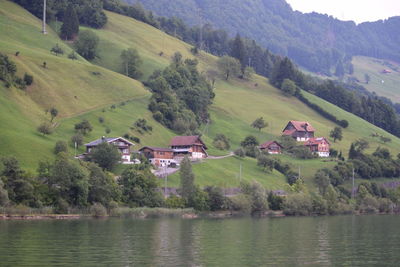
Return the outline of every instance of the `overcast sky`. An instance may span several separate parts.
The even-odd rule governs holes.
[[[366,21],[375,21],[381,19],[385,19],[392,16],[400,16],[400,0],[285,0],[291,5],[293,9],[306,13],[314,11],[320,13],[331,15],[341,20],[352,20],[358,23]]]

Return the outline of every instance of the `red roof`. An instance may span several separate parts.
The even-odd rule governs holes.
[[[205,149],[207,149],[206,145],[204,143],[201,139],[200,136],[175,136],[171,141],[170,146],[191,146],[199,143],[203,145]]]
[[[303,121],[291,121],[288,123],[291,123],[294,127],[297,130],[295,131],[300,131],[315,132],[315,130],[311,125],[309,122]]]
[[[138,151],[141,151],[147,148],[153,151],[162,152],[173,152],[173,150],[169,148],[152,147],[151,147],[147,146],[142,148]]]
[[[266,142],[259,146],[261,147],[258,148],[262,149],[266,149],[269,148],[270,145],[274,143],[280,147],[282,148],[282,146],[276,141],[270,141]]]
[[[318,145],[322,143],[324,141],[329,144],[330,144],[328,140],[324,137],[318,137],[316,138],[310,138],[305,144],[305,146]]]
[[[296,129],[292,129],[290,130],[285,130],[283,131],[283,135],[287,135],[291,136],[295,131],[296,133]]]

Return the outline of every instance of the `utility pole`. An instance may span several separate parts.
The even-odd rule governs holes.
[[[242,163],[240,163],[240,167],[239,180],[241,183],[242,179]]]
[[[355,172],[353,167],[352,172],[352,196],[351,194],[352,198],[354,198],[354,194],[355,180]]]
[[[43,5],[43,13],[42,28],[42,32],[43,34],[47,34],[46,27],[46,0],[44,0]]]

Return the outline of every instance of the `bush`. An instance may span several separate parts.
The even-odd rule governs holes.
[[[191,207],[199,211],[206,211],[210,209],[209,205],[209,201],[208,194],[200,189],[201,188],[196,187],[194,191],[190,196],[188,200],[188,207]]]
[[[38,131],[39,132],[44,135],[49,135],[51,134],[53,129],[52,130],[52,125],[49,123],[45,122],[40,125],[39,125],[37,129]]]
[[[243,158],[247,155],[246,154],[245,150],[241,147],[239,148],[234,151],[234,153],[235,155],[240,157]]]
[[[250,213],[252,209],[252,202],[249,196],[243,194],[239,194],[235,196],[230,198],[230,208],[235,211],[240,211],[244,213]]]
[[[312,202],[310,196],[303,193],[298,193],[294,194],[291,194],[286,197],[284,204],[284,214],[289,215],[299,215],[304,216],[309,215],[313,212],[313,207]]]
[[[291,152],[292,153],[294,157],[302,159],[308,159],[315,158],[315,156],[310,150],[310,149],[304,146],[297,146],[292,149]]]
[[[89,30],[86,30],[79,33],[78,40],[74,43],[77,52],[83,57],[88,60],[93,60],[97,55],[97,47],[99,42],[99,38],[98,37],[94,32]]]
[[[99,117],[98,119],[99,123],[104,123],[104,117]]]
[[[208,204],[211,211],[213,211],[222,210],[226,208],[226,197],[224,196],[221,188],[213,186],[209,186],[204,189],[204,191],[208,194],[208,198],[209,202]]]
[[[102,204],[98,203],[94,203],[90,208],[90,214],[94,217],[102,217],[107,216],[107,211],[105,207]]]
[[[56,56],[64,54],[64,50],[57,44],[54,46],[53,46],[51,50],[50,50],[52,54],[53,52]]]
[[[33,83],[33,76],[26,73],[25,72],[24,77],[23,79],[26,85],[29,86]]]
[[[220,150],[229,150],[230,148],[230,143],[229,145],[230,140],[223,134],[217,134],[213,141],[213,146]]]
[[[57,154],[61,152],[68,152],[68,146],[66,142],[64,141],[57,141],[54,148],[54,154]]]
[[[165,204],[167,208],[178,208],[182,209],[185,208],[187,203],[186,203],[185,199],[182,198],[173,194],[166,199]]]
[[[269,192],[267,200],[269,204],[270,209],[273,210],[282,210],[283,208],[283,206],[284,198],[280,196],[276,195],[271,191],[272,192]]]

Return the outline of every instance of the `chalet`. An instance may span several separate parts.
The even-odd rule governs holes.
[[[171,140],[170,147],[170,148],[174,150],[174,157],[181,158],[185,156],[187,156],[192,159],[198,159],[205,158],[209,155],[206,153],[207,147],[201,139],[200,136],[176,136]]]
[[[315,130],[311,125],[310,123],[302,121],[289,121],[287,125],[284,129],[282,134],[286,136],[291,136],[294,138],[298,141],[308,141],[309,139],[314,137],[314,134]]]
[[[281,154],[282,147],[278,142],[274,141],[269,141],[259,146],[259,148],[261,151],[265,151],[269,153],[270,154]]]
[[[311,151],[312,152],[316,154],[320,157],[329,157],[330,153],[330,144],[326,138],[322,137],[319,137],[315,138],[310,138],[305,144]]]
[[[174,159],[174,150],[173,150],[169,148],[149,147],[146,147],[148,146],[142,148],[138,151],[140,152],[154,165],[158,167],[162,167],[169,166],[172,164],[176,164],[176,162]]]
[[[121,162],[124,164],[128,164],[132,163],[131,160],[131,146],[134,146],[134,144],[121,137],[117,137],[109,138],[103,137],[99,139],[98,139],[87,144],[85,144],[86,150],[86,154],[90,154],[94,148],[95,148],[102,143],[106,142],[115,146],[116,146],[121,154]]]

